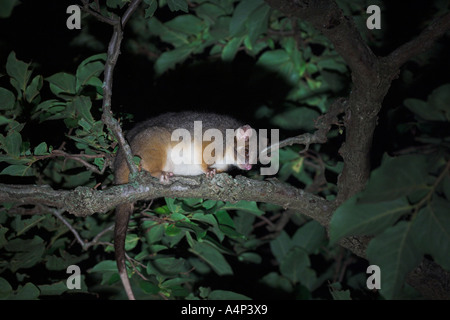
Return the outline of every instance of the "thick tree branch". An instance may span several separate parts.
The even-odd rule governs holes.
[[[379,61],[363,40],[352,19],[345,17],[342,11],[333,0],[326,0],[308,1],[304,0],[265,0],[269,5],[289,16],[299,18],[310,23],[327,37],[334,46],[336,51],[341,55],[351,70],[354,87],[349,97],[346,113],[346,142],[339,151],[344,161],[344,168],[338,181],[338,193],[337,200],[339,204],[363,189],[367,181],[370,171],[369,157],[373,134],[376,126],[377,115],[381,107],[381,103],[390,85],[390,81],[386,81],[381,76],[379,70]]]
[[[450,29],[450,12],[439,18],[429,25],[418,37],[395,50],[389,56],[382,58],[377,58],[363,40],[352,20],[344,16],[341,10],[333,0],[265,0],[269,5],[289,16],[298,18],[308,22],[327,37],[348,65],[352,73],[353,88],[349,96],[345,119],[346,139],[339,152],[344,162],[344,168],[338,180],[338,192],[336,200],[336,206],[365,188],[371,169],[369,160],[373,136],[377,123],[377,116],[381,108],[383,100],[389,89],[392,81],[398,73],[401,66],[409,59],[429,48],[437,39]],[[425,296],[430,296],[426,286],[430,273],[424,268],[418,268],[408,276],[408,281]],[[365,253],[370,237],[350,237],[340,241],[342,245],[361,257],[365,257]],[[434,268],[442,279],[449,283],[450,275],[439,268]],[[449,289],[450,285],[444,285],[444,289]],[[448,290],[446,295],[440,295],[440,297],[448,297]]]
[[[114,208],[120,203],[154,199],[162,197],[177,197],[200,198],[236,202],[240,200],[248,200],[271,203],[280,205],[287,209],[294,209],[316,220],[323,225],[327,227],[333,207],[329,201],[280,182],[275,179],[264,181],[253,180],[240,176],[233,178],[226,174],[218,174],[211,179],[204,176],[188,177],[173,177],[169,183],[163,184],[145,172],[138,174],[137,182],[112,187],[105,190],[96,190],[86,187],[79,187],[72,191],[54,190],[47,186],[20,186],[0,184],[0,202],[13,202],[23,204],[43,204],[54,207],[64,209],[77,216],[85,216],[97,213],[105,213]]]

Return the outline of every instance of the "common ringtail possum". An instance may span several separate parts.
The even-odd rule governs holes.
[[[212,113],[181,112],[179,113],[166,113],[137,124],[128,134],[127,138],[133,154],[141,158],[139,167],[158,179],[163,183],[167,182],[173,175],[190,176],[205,174],[210,178],[218,172],[224,172],[234,166],[244,170],[250,170],[251,166],[248,156],[248,150],[241,150],[248,147],[248,142],[254,131],[249,125],[245,125],[231,117]],[[116,207],[116,216],[114,242],[117,266],[122,283],[129,299],[135,299],[126,270],[124,246],[129,219],[134,209],[134,203],[124,203]],[[178,129],[185,129],[190,133],[191,141],[187,141],[193,153],[202,155],[200,161],[193,163],[181,163],[174,161],[172,152],[181,141],[172,139],[172,133]],[[200,133],[194,121],[201,121],[201,136],[209,129],[217,129],[222,133],[223,145],[223,152],[204,152],[213,141],[194,141],[195,133]],[[128,183],[130,173],[123,150],[119,149],[114,163],[115,179],[115,184],[123,184]],[[227,129],[232,129],[233,135],[233,143],[227,143]]]

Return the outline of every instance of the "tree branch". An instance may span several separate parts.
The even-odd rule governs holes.
[[[333,207],[329,201],[273,179],[266,181],[253,180],[240,176],[233,178],[227,174],[218,174],[211,179],[204,176],[186,177],[172,177],[168,184],[163,184],[145,172],[138,174],[137,183],[130,183],[123,185],[114,186],[104,190],[96,190],[86,187],[78,187],[73,191],[59,190],[54,190],[48,186],[21,186],[0,184],[0,202],[14,202],[22,204],[43,204],[54,207],[64,209],[77,216],[85,216],[97,213],[105,213],[114,208],[120,203],[154,199],[162,197],[177,197],[200,198],[236,202],[240,200],[247,200],[277,204],[282,206],[286,209],[294,209],[316,220],[327,227]]]
[[[81,8],[83,11],[93,16],[98,20],[104,23],[105,23],[109,24],[113,26],[119,23],[119,21],[118,19],[110,18],[104,16],[99,12],[92,9],[91,10],[90,4],[88,0],[81,0],[83,4],[83,5]]]
[[[388,69],[393,71],[397,70],[410,59],[429,49],[435,42],[439,38],[445,34],[450,28],[450,12],[436,19],[427,26],[417,37],[401,46],[396,49],[386,57],[382,58],[382,61],[387,64]]]
[[[101,21],[113,25],[113,33],[108,46],[106,63],[105,63],[103,87],[102,120],[108,128],[114,135],[117,139],[121,149],[124,151],[125,157],[131,174],[134,176],[138,173],[138,169],[133,160],[133,156],[130,148],[123,135],[121,127],[116,119],[113,117],[111,109],[113,77],[113,73],[120,53],[120,48],[123,37],[123,29],[133,13],[135,12],[142,0],[133,0],[130,4],[120,20],[107,20],[101,15],[90,9],[89,4],[87,0],[83,0],[85,10]]]
[[[429,48],[437,39],[450,29],[450,12],[444,15],[433,22],[416,38],[401,46],[385,58],[377,58],[363,40],[352,20],[344,16],[341,10],[333,0],[265,0],[269,5],[289,16],[298,18],[308,22],[327,37],[348,65],[352,73],[353,88],[349,96],[345,119],[346,139],[339,152],[344,162],[344,168],[338,180],[338,192],[335,205],[337,206],[355,194],[363,190],[368,179],[371,169],[369,160],[373,136],[377,123],[377,116],[382,106],[382,102],[388,91],[392,81],[398,73],[401,66],[409,59]],[[408,276],[408,282],[424,295],[430,297],[427,285],[430,273],[426,267],[417,269]],[[348,237],[339,243],[361,257],[365,257],[365,251],[371,237]],[[433,268],[446,283],[450,283],[450,275],[439,268]],[[449,289],[450,285],[444,285],[443,293]],[[448,290],[446,294],[439,296],[448,298]]]
[[[329,111],[325,114],[317,118],[315,125],[316,130],[313,134],[309,133],[305,133],[297,136],[288,138],[275,144],[272,144],[260,152],[264,154],[270,151],[275,151],[282,148],[286,146],[290,146],[296,144],[300,144],[305,145],[305,149],[307,150],[310,144],[319,143],[325,143],[327,140],[327,135],[330,130],[332,125],[339,123],[338,116],[339,114],[344,112],[347,104],[346,100],[342,98],[335,100],[331,105]]]

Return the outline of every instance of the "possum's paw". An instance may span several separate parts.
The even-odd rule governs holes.
[[[165,183],[169,182],[171,176],[172,177],[174,174],[171,172],[164,172],[164,170],[161,174],[160,178],[159,179],[161,183]]]
[[[216,174],[216,169],[214,168],[208,168],[207,173],[206,171],[206,176],[209,178],[211,178],[215,176]]]

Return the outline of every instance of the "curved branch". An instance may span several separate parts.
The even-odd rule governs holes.
[[[167,184],[163,184],[145,172],[141,172],[138,176],[138,182],[115,186],[102,190],[96,190],[86,187],[78,187],[72,191],[54,190],[47,186],[21,186],[0,184],[0,202],[16,202],[22,204],[42,204],[64,209],[77,216],[84,216],[107,212],[121,203],[155,199],[162,197],[179,197],[200,198],[236,202],[242,200],[247,200],[277,204],[287,209],[294,209],[316,220],[323,225],[327,227],[333,208],[332,203],[322,198],[273,179],[265,181],[260,181],[238,176],[234,178],[226,174],[218,174],[211,179],[204,176],[188,177],[173,177]]]
[[[405,62],[430,48],[436,40],[446,33],[450,28],[450,12],[436,19],[427,26],[417,37],[401,46],[396,49],[386,57],[383,60],[391,70],[398,70]]]
[[[121,42],[123,38],[123,28],[133,13],[135,12],[142,0],[133,0],[129,5],[127,9],[121,18],[120,23],[114,23],[113,34],[108,45],[107,56],[104,70],[103,93],[103,99],[102,108],[103,112],[102,116],[102,120],[117,139],[122,150],[124,150],[125,158],[131,173],[135,176],[138,172],[138,169],[132,160],[133,156],[130,148],[123,135],[122,130],[117,120],[112,116],[111,105],[112,96],[113,74],[120,52]],[[92,10],[88,12],[92,14],[98,19],[103,22],[106,22],[99,17]],[[85,6],[87,1],[84,0]]]

